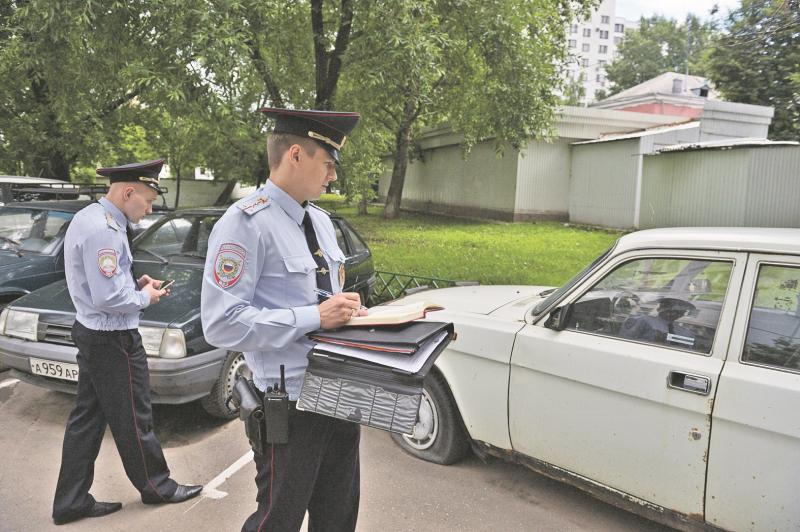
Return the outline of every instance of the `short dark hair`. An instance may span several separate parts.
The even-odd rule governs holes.
[[[285,153],[292,145],[297,144],[304,148],[309,155],[314,156],[316,151],[320,147],[314,140],[296,135],[284,133],[272,133],[268,136],[267,145],[268,164],[271,171],[276,169],[279,165]]]

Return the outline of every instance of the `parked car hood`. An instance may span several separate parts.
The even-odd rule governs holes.
[[[0,282],[4,282],[12,278],[25,276],[25,271],[32,267],[40,267],[36,265],[42,264],[43,257],[42,255],[23,252],[23,256],[18,256],[16,252],[8,250],[2,250],[0,253]],[[53,259],[49,256],[46,256],[47,259]]]
[[[202,268],[168,265],[162,268],[152,264],[145,266],[136,266],[137,276],[146,273],[157,279],[174,279],[175,283],[171,288],[171,294],[162,298],[158,304],[149,306],[143,310],[140,318],[141,322],[166,326],[170,324],[180,325],[199,314],[201,279],[203,272]],[[54,321],[69,323],[74,319],[75,310],[70,297],[65,280],[61,280],[34,291],[18,299],[13,303],[13,307],[25,308],[37,311],[41,314],[63,315],[63,319],[58,319]]]
[[[485,285],[487,286],[470,286],[446,288],[419,292],[398,300],[397,304],[409,303],[415,301],[426,301],[440,305],[450,312],[464,312],[488,315],[489,314],[503,316],[507,315],[512,319],[523,319],[526,310],[543,298],[537,294],[551,287],[519,285],[501,286]]]

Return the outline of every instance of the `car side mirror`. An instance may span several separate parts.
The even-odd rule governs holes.
[[[545,327],[556,331],[560,331],[566,329],[572,314],[572,305],[568,304],[553,310],[544,324]]]

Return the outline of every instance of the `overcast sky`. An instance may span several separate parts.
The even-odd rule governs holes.
[[[631,20],[636,20],[643,16],[662,15],[672,19],[684,20],[687,14],[691,13],[705,19],[709,18],[709,12],[715,4],[719,6],[720,12],[715,19],[740,5],[741,0],[663,0],[659,1],[649,0],[616,0],[616,16],[621,16]]]

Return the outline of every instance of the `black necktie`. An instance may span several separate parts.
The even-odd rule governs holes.
[[[130,252],[132,258],[133,235],[133,231],[129,224],[126,224],[126,234]],[[133,271],[133,265],[131,262],[131,268],[130,272],[134,282],[135,290],[139,290],[138,282],[135,275]]]
[[[317,287],[330,293],[332,292],[332,288],[329,266],[323,255],[317,239],[313,225],[308,212],[306,212],[302,223],[308,247],[317,266],[316,275]],[[328,297],[319,295],[318,300],[321,302]]]

